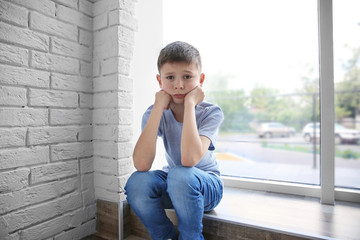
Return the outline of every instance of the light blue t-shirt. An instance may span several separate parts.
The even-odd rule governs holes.
[[[199,135],[205,136],[210,139],[211,142],[208,151],[195,167],[207,172],[212,172],[219,176],[221,176],[214,152],[218,133],[218,129],[223,120],[224,116],[222,111],[219,106],[204,102],[202,102],[196,106],[195,111],[197,126]],[[181,165],[181,137],[183,124],[175,119],[171,109],[164,111],[159,127],[158,134],[163,140],[166,153],[166,158],[168,165],[163,167],[163,170],[167,172],[172,168]],[[153,105],[151,105],[144,114],[142,120],[142,129],[144,129],[150,115]]]

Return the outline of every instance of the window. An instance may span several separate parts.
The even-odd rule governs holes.
[[[203,70],[206,75],[206,81],[204,85],[207,100],[221,106],[225,114],[225,119],[221,128],[216,150],[222,173],[225,177],[225,182],[232,185],[259,189],[302,194],[321,197],[326,202],[330,202],[335,194],[333,180],[336,179],[336,186],[351,189],[352,196],[358,199],[360,186],[360,157],[355,159],[360,152],[360,143],[349,144],[343,139],[351,133],[346,132],[341,140],[337,132],[360,129],[360,106],[357,92],[354,87],[351,92],[343,92],[339,86],[343,87],[350,72],[356,76],[356,81],[359,87],[359,51],[355,52],[351,55],[342,55],[348,39],[353,40],[350,48],[359,50],[360,22],[357,12],[359,5],[356,0],[334,1],[334,50],[331,43],[331,1],[315,0],[267,0],[245,1],[226,0],[221,2],[212,0],[180,0],[163,2],[163,24],[164,44],[178,40],[187,41],[198,48],[203,58]],[[327,54],[335,51],[335,96],[332,87],[332,53],[327,58]],[[337,190],[337,199],[349,199],[343,190]],[[353,67],[351,71],[344,71],[344,62]],[[350,111],[345,102],[355,100]],[[328,129],[330,125],[334,125],[334,137]],[[333,124],[332,112],[336,112],[336,125]],[[328,99],[335,98],[335,108]],[[322,65],[323,72],[319,71],[319,57]],[[339,153],[346,157],[339,160]],[[349,21],[344,21],[344,13]],[[337,35],[343,37],[337,41]]]
[[[334,7],[334,73],[335,95],[335,167],[335,185],[339,187],[352,188],[360,188],[360,93],[360,15],[352,9],[360,9],[360,2],[355,0],[334,0]]]

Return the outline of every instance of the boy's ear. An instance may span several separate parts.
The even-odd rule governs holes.
[[[201,73],[200,78],[200,86],[202,87],[203,84],[205,79],[205,74],[203,73]]]
[[[162,85],[161,78],[159,74],[157,74],[156,77],[160,87],[161,89]]]

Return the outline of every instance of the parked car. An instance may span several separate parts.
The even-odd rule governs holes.
[[[360,137],[360,132],[356,130],[347,128],[341,125],[336,123],[335,126],[335,144],[348,143],[356,143],[359,141]],[[303,136],[306,142],[313,142],[315,138],[314,137],[314,125],[313,123],[310,123],[306,124],[302,131]],[[315,131],[316,139],[319,140],[320,138],[320,124],[318,121],[315,125]]]
[[[269,138],[278,136],[279,137],[288,137],[295,134],[295,132],[296,132],[294,128],[286,126],[281,123],[277,122],[270,122],[266,123],[262,123],[257,130],[258,135],[261,139],[262,137],[266,138]]]

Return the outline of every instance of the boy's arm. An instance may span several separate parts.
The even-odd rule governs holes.
[[[191,167],[196,165],[202,158],[208,150],[211,142],[209,138],[199,135],[196,122],[195,110],[195,106],[199,103],[204,99],[204,94],[201,88],[199,86],[193,90],[186,96],[184,105],[185,109],[184,111],[183,126],[182,134],[181,139],[181,162],[183,166]]]
[[[156,94],[156,99],[151,112],[148,120],[135,146],[133,154],[133,160],[135,168],[139,171],[147,171],[151,168],[156,152],[156,146],[157,136],[161,118],[164,110],[168,108],[170,100],[170,96],[162,90]]]

